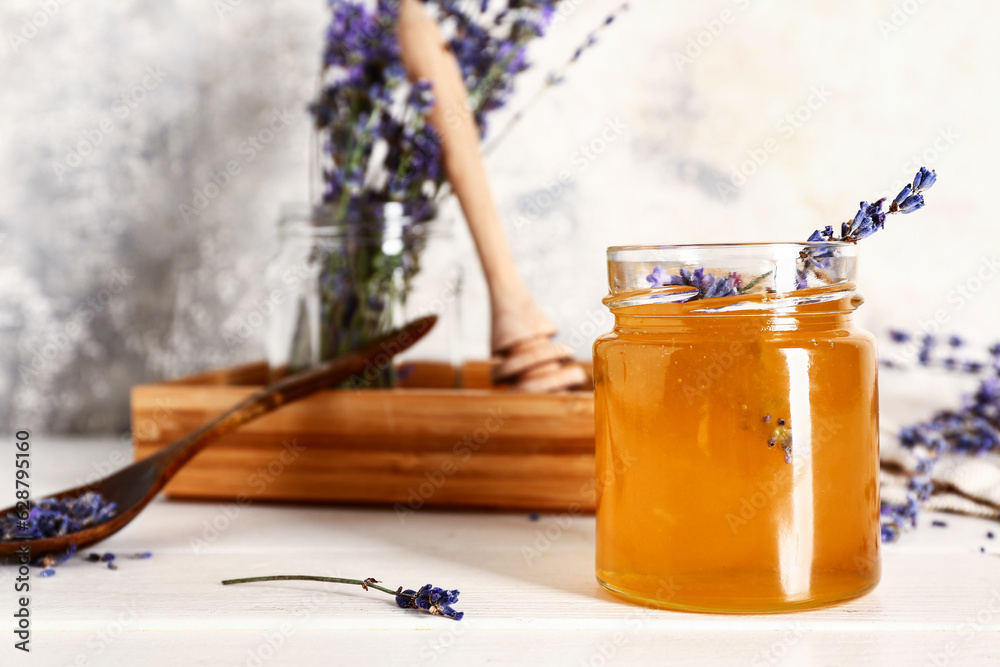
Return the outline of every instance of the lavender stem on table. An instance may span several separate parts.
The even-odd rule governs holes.
[[[432,614],[459,620],[463,619],[464,613],[456,611],[450,606],[457,602],[460,594],[458,590],[447,590],[435,587],[428,584],[415,591],[410,589],[404,590],[400,587],[395,591],[378,585],[379,581],[373,578],[368,578],[364,580],[306,575],[277,575],[226,580],[222,581],[222,585],[272,581],[312,581],[348,584],[361,586],[365,590],[374,589],[395,596],[395,601],[398,607],[424,610]]]

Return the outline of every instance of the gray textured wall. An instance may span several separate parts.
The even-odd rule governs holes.
[[[1000,243],[990,183],[998,150],[996,77],[1000,46],[993,33],[1000,6],[983,0],[954,3],[874,0],[662,2],[640,1],[533,111],[489,158],[496,192],[513,246],[529,284],[581,357],[608,320],[599,303],[604,290],[603,248],[612,244],[792,240],[851,215],[859,199],[890,191],[924,162],[941,174],[927,208],[867,242],[863,255],[864,321],[876,331],[890,324],[913,328],[943,311],[948,328],[987,338],[998,329],[995,314],[1000,288],[989,268]],[[322,0],[140,3],[128,0],[54,3],[6,0],[0,8],[0,174],[0,413],[5,428],[44,425],[56,430],[105,431],[127,428],[128,389],[132,384],[263,356],[262,329],[235,343],[232,334],[266,295],[261,273],[273,251],[279,205],[307,197],[308,124],[303,109],[314,84],[325,11]],[[530,93],[617,1],[565,0],[563,15],[534,56],[541,66],[522,83]],[[465,311],[466,355],[485,356],[487,324],[483,281],[469,260]],[[197,215],[183,214],[219,171],[235,160],[240,170]],[[249,150],[245,141],[272,123],[275,109],[292,117],[262,150]]]

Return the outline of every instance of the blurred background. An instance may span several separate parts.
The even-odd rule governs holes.
[[[589,359],[591,341],[612,324],[600,301],[606,291],[605,247],[624,244],[804,240],[814,229],[852,217],[860,200],[895,194],[922,164],[937,170],[940,179],[919,214],[889,217],[887,230],[864,242],[860,286],[867,303],[858,313],[862,324],[882,337],[888,328],[957,332],[976,342],[996,339],[1000,290],[1000,229],[994,224],[991,164],[1000,147],[994,124],[1000,108],[995,82],[1000,46],[994,34],[1000,6],[982,0],[948,4],[914,0],[742,0],[672,3],[645,0],[627,10],[515,126],[488,158],[495,193],[522,274],[579,358]],[[305,108],[315,89],[327,8],[323,0],[249,1],[5,0],[0,10],[0,174],[0,424],[61,432],[127,431],[130,386],[263,357],[266,326],[246,326],[270,293],[262,277],[277,248],[277,220],[284,205],[308,200],[309,121]],[[548,36],[532,47],[533,70],[522,77],[507,120],[537,92],[620,1],[564,0]],[[467,233],[459,223],[456,242],[464,258],[463,353],[468,358],[486,358],[489,326],[485,287]],[[228,180],[219,176],[234,161],[240,170]]]

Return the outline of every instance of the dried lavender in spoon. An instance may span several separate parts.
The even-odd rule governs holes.
[[[88,492],[78,497],[58,499],[48,498],[32,503],[28,501],[29,510],[11,512],[0,521],[0,540],[8,541],[35,540],[62,536],[104,523],[115,516],[117,509],[116,504],[105,499],[100,493]]]

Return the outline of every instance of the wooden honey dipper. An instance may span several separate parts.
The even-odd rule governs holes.
[[[398,36],[404,65],[411,79],[423,79],[432,81],[435,103],[428,118],[441,138],[445,170],[463,211],[477,249],[489,291],[491,307],[491,351],[498,362],[492,373],[493,382],[513,384],[515,389],[532,392],[554,392],[582,385],[587,380],[583,369],[573,361],[572,352],[568,346],[551,341],[557,330],[532,298],[519,274],[503,232],[501,221],[492,197],[485,167],[479,148],[479,130],[471,110],[465,85],[457,61],[445,43],[436,23],[418,0],[401,0],[399,13]]]

